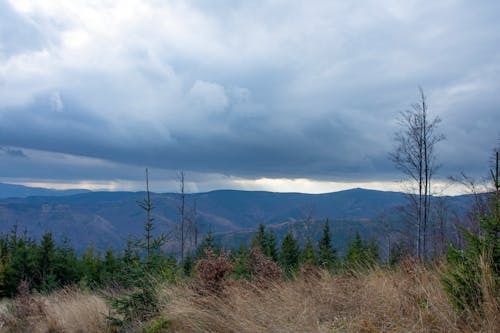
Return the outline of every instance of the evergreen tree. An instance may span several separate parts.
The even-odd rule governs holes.
[[[271,258],[273,261],[278,262],[279,258],[279,254],[277,248],[277,241],[273,231],[270,229],[267,234],[265,238],[266,239],[264,253],[267,257]]]
[[[6,266],[5,278],[6,280],[6,293],[12,296],[17,292],[17,288],[22,281],[27,281],[31,287],[35,287],[33,278],[36,274],[36,250],[37,250],[35,242],[26,236],[26,232],[24,238],[11,238],[10,247],[12,251],[10,264]]]
[[[289,276],[295,272],[298,267],[299,259],[299,246],[297,240],[296,241],[291,233],[292,232],[288,232],[282,242],[281,247],[280,263],[283,270]]]
[[[368,242],[362,239],[358,231],[355,238],[348,243],[346,251],[347,252],[346,257],[347,263],[358,268],[370,266],[374,265],[379,259],[379,250],[378,246],[374,240],[371,240]]]
[[[266,240],[265,227],[261,222],[259,225],[257,234],[252,238],[251,243],[251,248],[255,248],[255,247],[259,248],[262,252],[263,253],[265,253],[266,245]]]
[[[331,242],[329,222],[327,218],[323,227],[322,236],[318,242],[318,247],[319,251],[318,260],[319,265],[323,268],[330,269],[333,267],[336,261],[336,249],[332,248]]]
[[[46,291],[50,291],[56,287],[56,277],[54,273],[55,263],[55,244],[51,232],[46,232],[43,236],[39,247],[37,253],[36,263],[38,272],[38,277],[37,284],[42,290]]]
[[[214,252],[214,253],[218,253],[219,249],[217,248],[215,243],[214,238],[212,231],[209,231],[208,233],[196,251],[196,259],[204,258],[205,256],[205,251],[207,248],[211,248]]]
[[[5,259],[3,255],[4,254],[0,252],[0,297],[5,295]]]
[[[237,278],[244,278],[248,280],[250,280],[252,276],[252,273],[248,266],[249,258],[249,251],[245,243],[246,242],[242,242],[236,253],[235,265],[234,272],[234,276]]]
[[[460,249],[450,246],[447,253],[447,259],[449,267],[442,277],[442,282],[451,302],[460,311],[474,310],[478,315],[484,315],[485,292],[491,295],[498,295],[500,276],[500,193],[499,166],[499,152],[495,152],[496,161],[495,170],[490,170],[494,187],[494,191],[490,199],[491,206],[481,215],[477,217],[480,223],[480,232],[476,234],[470,231],[462,230],[463,235],[467,242],[465,249]]]
[[[161,266],[161,260],[163,256],[159,254],[161,247],[166,241],[166,236],[162,234],[162,235],[155,237],[153,235],[154,225],[153,223],[154,219],[152,216],[153,204],[152,206],[151,196],[149,188],[149,183],[148,170],[146,167],[146,198],[141,202],[139,202],[139,206],[146,212],[146,218],[144,224],[144,230],[145,232],[143,240],[138,242],[139,247],[145,250],[146,253],[145,268],[148,273],[158,272]]]
[[[184,275],[189,277],[190,276],[191,276],[194,266],[194,262],[193,258],[189,252],[184,259],[183,267]]]
[[[112,249],[108,247],[105,252],[104,260],[102,266],[100,281],[106,285],[115,282],[118,273],[120,269],[120,265],[119,261],[116,257]]]
[[[80,270],[80,263],[76,255],[73,247],[69,244],[69,240],[65,237],[63,241],[61,246],[56,247],[55,254],[54,273],[57,278],[57,280],[61,286],[77,283],[79,281],[81,273]]]
[[[125,288],[129,288],[136,285],[140,279],[140,277],[144,275],[144,272],[139,253],[136,247],[134,247],[134,242],[128,238],[126,247],[123,252],[123,254],[120,258],[120,271],[116,278],[116,282],[121,286]]]
[[[317,263],[317,259],[316,250],[310,237],[308,237],[303,251],[302,250],[301,259],[301,263],[304,264],[316,265]]]
[[[350,264],[360,265],[364,260],[364,244],[359,233],[357,231],[354,239],[349,241],[346,248],[346,261]]]
[[[94,252],[94,246],[92,242],[82,256],[81,263],[82,261],[82,267],[83,281],[88,287],[92,288],[99,287],[101,284],[100,276],[101,278],[101,263],[100,256]]]

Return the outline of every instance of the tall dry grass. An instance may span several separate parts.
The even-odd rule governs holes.
[[[107,304],[103,298],[97,295],[85,292],[82,292],[77,289],[68,288],[52,294],[45,299],[45,312],[48,325],[52,326],[54,332],[103,332],[106,328],[107,323],[106,318],[110,310]]]
[[[485,297],[483,314],[467,312],[461,316],[453,309],[440,282],[441,264],[429,269],[415,262],[407,261],[397,270],[375,268],[368,272],[348,272],[338,275],[323,271],[306,270],[294,280],[284,281],[280,279],[256,282],[226,280],[223,290],[215,293],[200,293],[198,289],[184,282],[174,286],[160,286],[160,317],[142,325],[163,327],[155,332],[364,332],[500,332],[498,294],[492,287],[491,275],[484,275]],[[106,316],[110,310],[102,297],[76,289],[68,288],[47,296],[23,294],[12,302],[0,317],[3,327],[0,332],[111,332]],[[167,320],[169,324],[161,326],[162,320]]]
[[[202,297],[186,288],[166,291],[171,301],[164,309],[163,315],[171,319],[186,332],[360,332],[499,332],[499,325],[491,318],[486,321],[482,318],[470,319],[465,320],[459,317],[450,304],[439,280],[439,270],[412,264],[397,271],[374,269],[367,273],[354,273],[342,275],[333,275],[325,271],[300,277],[295,280],[286,282],[273,282],[265,289],[247,282],[233,283],[226,287],[224,294]]]
[[[47,296],[39,295],[21,294],[9,304],[0,316],[0,332],[31,332],[35,333],[40,332],[82,333],[87,332],[102,332],[106,331],[107,323],[106,319],[109,309],[104,299],[97,295],[81,291],[75,288],[66,288]]]

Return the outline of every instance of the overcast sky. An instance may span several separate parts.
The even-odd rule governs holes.
[[[422,86],[428,98],[429,114],[443,118],[439,130],[448,138],[436,148],[442,167],[436,177],[444,179],[463,171],[476,177],[487,173],[489,155],[498,141],[500,125],[500,2],[496,1],[241,1],[50,1],[0,0],[0,181],[52,187],[77,187],[137,190],[143,188],[144,167],[150,167],[154,191],[175,191],[177,171],[185,170],[190,191],[204,191],[219,188],[260,189],[279,191],[327,192],[350,187],[396,189],[402,176],[386,158],[393,147],[397,113],[418,100],[418,86]]]

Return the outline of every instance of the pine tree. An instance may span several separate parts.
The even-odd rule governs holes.
[[[355,238],[348,243],[346,250],[346,260],[349,265],[359,268],[373,266],[379,259],[379,250],[378,246],[374,240],[371,240],[368,242],[362,239],[358,231]]]
[[[140,207],[146,212],[146,217],[144,225],[144,229],[145,233],[143,241],[139,241],[137,245],[146,251],[145,269],[149,273],[159,270],[162,257],[158,253],[167,240],[166,235],[163,234],[156,237],[153,236],[154,225],[153,223],[154,219],[152,216],[153,205],[151,199],[151,194],[149,188],[149,177],[148,170],[146,167],[146,198],[141,202],[139,202]]]
[[[346,259],[349,264],[358,265],[359,265],[363,262],[364,258],[364,245],[360,235],[357,231],[354,239],[349,241],[346,248]]]
[[[331,242],[329,222],[327,218],[323,227],[322,236],[318,242],[319,255],[318,262],[321,267],[327,269],[332,269],[336,261],[336,249],[332,248]]]
[[[278,262],[279,258],[279,254],[277,248],[277,241],[273,231],[270,229],[267,234],[265,240],[266,238],[264,253],[267,257],[271,258],[274,262]]]
[[[115,282],[118,273],[120,269],[119,261],[116,257],[112,249],[108,247],[105,251],[104,260],[102,264],[101,277],[100,279],[104,285],[109,284]]]
[[[205,256],[205,249],[210,248],[215,252],[213,253],[218,253],[219,251],[215,243],[214,238],[212,231],[209,231],[198,248],[196,250],[196,257],[197,259],[204,258]]]
[[[45,291],[50,291],[56,287],[56,277],[54,273],[55,253],[55,244],[51,232],[46,232],[43,236],[40,245],[37,252],[37,256],[38,280],[37,282],[41,289]]]
[[[240,246],[236,252],[236,256],[235,263],[234,273],[233,273],[236,278],[244,278],[248,280],[250,280],[252,276],[252,273],[248,266],[249,258],[249,250],[244,241],[240,245]]]
[[[303,251],[302,250],[301,259],[301,263],[304,264],[316,265],[317,263],[317,259],[316,250],[310,237],[308,237]]]
[[[5,295],[5,259],[3,255],[4,254],[0,252],[0,297]]]
[[[194,262],[193,258],[189,252],[185,257],[183,265],[183,269],[184,275],[188,277],[191,276],[194,266]]]
[[[267,243],[265,231],[265,227],[261,222],[259,225],[257,234],[252,238],[251,243],[251,248],[259,248],[264,254],[266,247]]]
[[[476,234],[466,230],[462,230],[463,236],[467,242],[465,249],[460,249],[450,246],[447,253],[448,269],[443,275],[442,282],[452,304],[460,311],[472,310],[484,316],[484,309],[485,293],[492,295],[498,295],[498,290],[500,279],[500,196],[499,163],[499,152],[495,153],[495,170],[490,170],[494,189],[491,199],[491,206],[486,211],[477,217],[480,223],[480,232]]]
[[[298,242],[294,238],[290,231],[288,232],[283,240],[281,246],[281,250],[280,263],[283,270],[286,274],[290,276],[292,274],[297,270],[299,261],[299,254],[300,254]]]
[[[61,286],[77,283],[79,279],[81,274],[80,269],[80,264],[73,247],[69,244],[69,240],[65,237],[63,241],[61,246],[56,247],[55,253],[54,272],[57,279]]]
[[[36,268],[36,256],[37,248],[35,242],[31,239],[27,237],[27,233],[26,231],[24,237],[20,238],[15,237],[11,237],[9,247],[12,252],[10,263],[6,268],[5,276],[6,282],[6,292],[11,296],[15,294],[21,281],[28,281],[30,288],[34,287],[34,282],[33,277],[37,275]]]
[[[116,278],[116,282],[121,286],[125,288],[129,288],[135,286],[139,283],[140,279],[144,274],[144,270],[141,261],[139,253],[136,247],[134,247],[134,241],[128,238],[126,247],[123,252],[123,254],[120,258],[120,271]]]
[[[100,256],[95,253],[93,242],[89,246],[82,256],[81,263],[82,261],[82,268],[83,280],[88,287],[92,288],[99,287],[101,283],[100,279],[101,275],[101,263]]]

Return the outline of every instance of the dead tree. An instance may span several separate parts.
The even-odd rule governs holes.
[[[144,240],[139,240],[137,244],[140,248],[146,250],[146,267],[147,271],[150,271],[151,267],[154,263],[153,262],[153,254],[158,252],[168,239],[168,235],[164,234],[163,233],[154,237],[153,232],[154,227],[152,213],[153,208],[149,186],[149,177],[148,170],[146,167],[146,198],[138,202],[139,206],[146,212],[146,219],[144,225],[144,232],[145,230]]]
[[[411,194],[410,199],[415,207],[416,243],[416,254],[419,258],[423,258],[426,253],[427,228],[430,215],[431,184],[431,180],[437,170],[435,146],[439,142],[444,139],[444,136],[436,132],[441,119],[437,117],[431,120],[428,119],[428,107],[425,95],[420,87],[420,101],[411,105],[411,109],[401,112],[398,121],[401,128],[395,135],[395,140],[397,145],[394,152],[390,153],[390,158],[397,168],[403,172],[414,185],[416,194]]]
[[[180,216],[180,232],[181,250],[180,248],[181,261],[182,265],[184,263],[185,243],[186,236],[185,234],[186,230],[185,223],[185,192],[184,173],[185,172],[181,171],[179,176],[180,196],[179,214]]]
[[[146,258],[146,262],[148,265],[150,261],[151,251],[151,247],[152,233],[153,227],[151,213],[153,208],[152,206],[149,188],[149,183],[148,170],[147,167],[145,171],[146,177],[146,198],[140,204],[141,208],[146,211],[146,219],[144,229],[146,234],[145,235]]]

